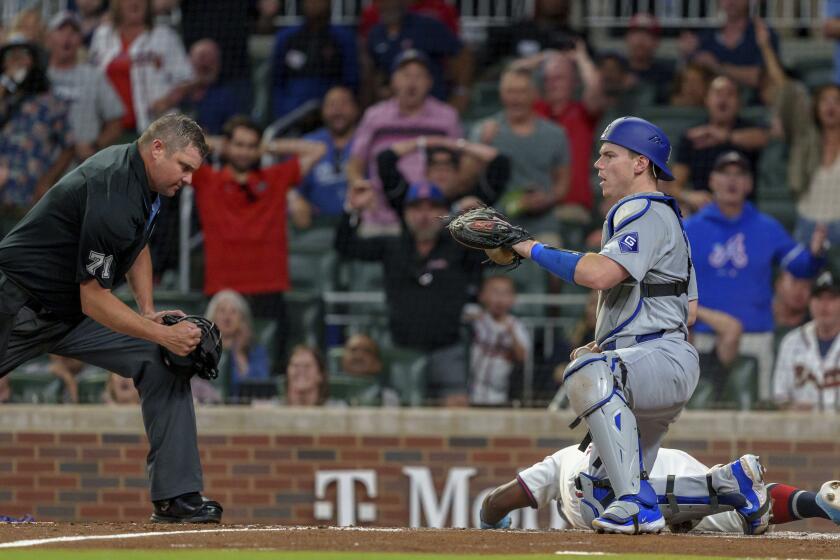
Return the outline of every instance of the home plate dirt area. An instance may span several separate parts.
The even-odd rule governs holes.
[[[554,553],[561,551],[616,553],[655,553],[674,556],[695,555],[736,557],[815,558],[840,558],[840,533],[777,532],[758,537],[704,534],[680,535],[671,534],[631,536],[596,534],[578,531],[486,531],[459,529],[356,528],[223,525],[219,526],[186,525],[170,526],[122,523],[21,523],[0,525],[0,549],[16,550],[45,548],[174,549],[194,548],[209,549],[253,549],[268,550],[444,553],[451,554],[507,554]]]

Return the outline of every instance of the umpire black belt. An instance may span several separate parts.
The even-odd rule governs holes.
[[[656,332],[639,335],[621,336],[604,343],[599,346],[601,350],[608,351],[625,348],[649,341],[661,338],[668,334],[675,333],[680,333],[684,337],[684,333],[678,329],[664,329]]]

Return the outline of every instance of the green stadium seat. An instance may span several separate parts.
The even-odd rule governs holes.
[[[78,379],[78,395],[80,404],[97,404],[101,402],[110,373],[102,369],[97,368],[93,370],[84,372]]]
[[[301,251],[293,250],[289,256],[289,271],[292,289],[296,291],[319,293],[332,286],[336,277],[337,257],[332,251],[324,250]]]
[[[547,293],[548,274],[544,269],[530,263],[524,263],[513,270],[505,272],[503,268],[489,268],[486,276],[503,274],[511,277],[515,285],[517,293],[542,294]]]
[[[297,344],[307,344],[320,347],[321,343],[320,337],[323,333],[323,307],[320,293],[292,291],[285,294],[286,307],[288,319],[287,326],[288,331],[287,344],[287,350]],[[275,369],[283,367],[283,364],[275,364]]]
[[[396,390],[403,405],[414,406],[420,406],[424,403],[426,384],[426,372],[427,360],[424,353],[403,348],[389,347],[382,347],[382,356],[388,372],[388,385]]]
[[[782,200],[793,205],[793,195],[787,183],[787,147],[783,141],[777,139],[771,141],[763,151],[759,160],[755,187],[758,201]]]
[[[640,109],[638,116],[655,123],[660,126],[671,141],[673,154],[678,148],[679,139],[685,130],[704,121],[706,117],[705,109],[693,107],[681,107],[657,106]]]
[[[834,61],[829,57],[804,57],[797,60],[793,66],[799,74],[801,80],[809,89],[813,89],[822,85],[834,82]]]
[[[23,403],[58,403],[60,399],[61,382],[48,370],[49,362],[47,356],[32,360],[12,371],[8,376],[10,386],[12,402]]]
[[[382,290],[384,285],[384,274],[382,262],[355,261],[345,261],[346,286],[349,291],[365,292]]]
[[[357,377],[339,373],[330,375],[329,382],[329,392],[330,398],[342,400],[353,406],[379,406],[381,403],[381,386],[379,382],[376,378],[371,378]]]
[[[288,229],[289,235],[289,246],[293,253],[324,253],[332,251],[335,233],[335,227],[331,224],[323,224],[325,225],[314,226],[306,230],[298,230],[290,226]]]
[[[502,107],[499,95],[499,86],[497,81],[489,81],[474,84],[471,91],[471,97],[468,109],[465,116],[465,120],[479,120],[490,116],[500,111]]]
[[[695,390],[686,406],[687,409],[704,409],[715,408],[714,397],[713,399],[714,388],[711,382],[701,377]]]
[[[756,359],[752,357],[740,356],[732,366],[726,383],[722,397],[722,402],[731,403],[739,410],[749,410],[754,406],[758,399],[758,364]]]

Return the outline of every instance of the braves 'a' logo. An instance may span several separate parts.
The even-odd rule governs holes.
[[[749,259],[745,245],[745,237],[743,233],[737,233],[728,239],[723,243],[715,243],[709,257],[709,264],[714,268],[718,269],[726,267],[728,264],[737,269],[742,269],[747,266]]]
[[[89,253],[89,261],[85,268],[90,274],[95,276],[100,268],[102,269],[100,276],[103,279],[108,279],[111,275],[111,268],[113,261],[113,255],[107,255],[91,250]]]

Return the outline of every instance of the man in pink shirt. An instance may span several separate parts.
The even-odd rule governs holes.
[[[347,170],[348,186],[369,182],[378,194],[378,204],[366,214],[364,222],[372,233],[382,233],[398,229],[398,219],[385,200],[376,164],[377,155],[398,141],[424,136],[444,136],[452,138],[461,138],[463,133],[456,111],[449,105],[437,100],[429,95],[432,83],[428,59],[421,51],[410,49],[403,52],[395,61],[392,69],[391,86],[394,96],[367,109],[355,134]],[[422,157],[423,149],[400,159],[399,169],[408,182],[421,181],[424,177],[425,162]]]

